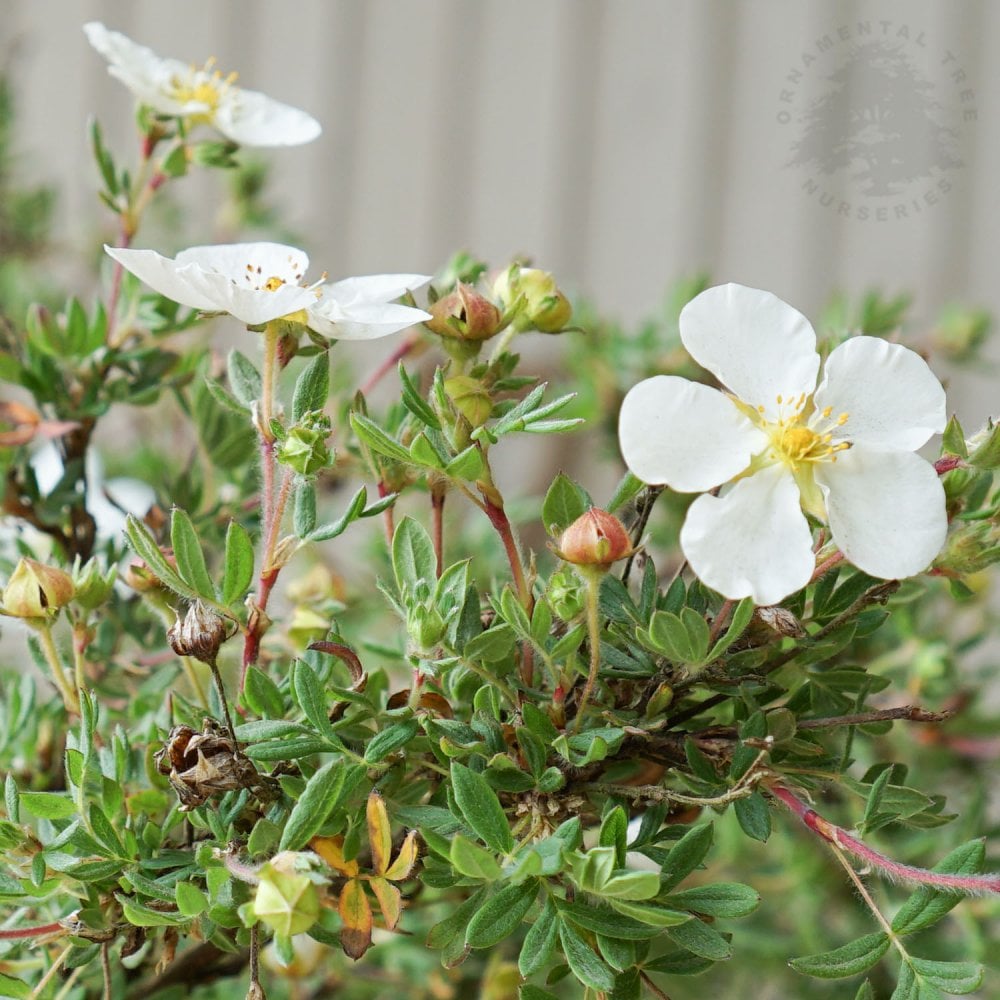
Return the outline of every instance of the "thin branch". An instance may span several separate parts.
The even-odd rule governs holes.
[[[861,725],[884,721],[905,721],[921,723],[939,723],[952,718],[956,713],[950,710],[934,712],[910,705],[889,709],[809,720],[799,720],[796,724],[798,729],[817,729]]]
[[[622,583],[627,585],[635,557],[656,501],[666,487],[662,486],[647,486],[638,505],[638,518],[633,528],[631,540],[634,551],[627,559],[621,578]]]

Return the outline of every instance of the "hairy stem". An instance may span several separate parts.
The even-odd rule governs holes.
[[[846,831],[825,819],[783,785],[776,783],[769,786],[769,792],[799,817],[806,826],[827,842],[860,859],[884,876],[890,879],[930,886],[936,889],[964,893],[1000,893],[1000,874],[992,873],[969,875],[942,873],[900,863],[880,853]]]
[[[589,572],[586,576],[586,618],[588,630],[588,641],[590,652],[590,662],[587,680],[579,701],[576,715],[573,726],[573,731],[578,732],[598,678],[601,659],[600,652],[600,635],[599,596],[601,575]]]
[[[80,711],[79,698],[72,686],[64,669],[60,655],[55,645],[50,625],[48,621],[43,621],[35,627],[41,650],[52,672],[53,680],[61,695],[68,713],[79,715]]]

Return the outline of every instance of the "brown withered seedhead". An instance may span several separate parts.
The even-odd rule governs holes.
[[[159,772],[167,776],[181,803],[181,811],[189,811],[203,804],[211,798],[229,791],[247,788],[261,801],[273,800],[277,794],[276,783],[268,775],[261,775],[253,764],[232,741],[225,729],[212,719],[205,718],[202,733],[186,725],[175,726],[170,732],[167,741],[154,757]]]

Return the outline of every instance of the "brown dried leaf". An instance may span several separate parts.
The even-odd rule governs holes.
[[[343,837],[339,835],[331,838],[313,837],[308,844],[329,866],[343,875],[353,878],[359,874],[359,867],[356,860],[345,860],[343,852]]]

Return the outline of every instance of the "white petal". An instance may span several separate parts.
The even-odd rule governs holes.
[[[270,321],[311,307],[316,301],[314,291],[289,284],[282,285],[273,291],[244,287],[225,274],[202,270],[195,265],[189,265],[179,272],[196,292],[213,302],[212,311],[225,312],[249,326],[261,325]]]
[[[682,492],[701,492],[728,481],[746,468],[752,456],[766,446],[768,438],[750,422],[723,393],[709,387],[674,376],[661,375],[642,381],[632,388],[624,399],[619,416],[619,443],[626,465],[642,482],[665,485]]]
[[[309,265],[309,258],[304,252],[294,247],[270,242],[196,246],[180,252],[175,259],[179,267],[193,263],[205,270],[221,273],[248,287],[256,287],[273,276],[290,285],[300,285]]]
[[[344,309],[330,299],[309,310],[309,327],[322,335],[341,340],[373,340],[395,333],[431,318],[430,314],[422,310],[398,304],[377,304],[355,305]]]
[[[415,274],[381,274],[375,275],[351,277],[322,286],[323,293],[345,307],[355,303],[384,303],[395,299],[407,292],[419,288],[431,280],[431,276]]]
[[[142,281],[161,294],[174,301],[191,308],[207,311],[214,311],[220,308],[203,290],[195,288],[183,274],[175,261],[164,257],[152,250],[115,248],[105,245],[105,252]]]
[[[831,406],[833,417],[846,412],[849,418],[836,435],[871,447],[893,450],[914,450],[922,446],[933,434],[943,431],[946,423],[945,394],[941,384],[923,359],[909,348],[874,337],[860,336],[844,342],[831,353],[825,365],[824,376],[814,398],[818,411]]]
[[[944,544],[947,528],[944,492],[937,474],[931,465],[912,452],[885,452],[858,445],[839,454],[836,462],[816,465],[816,479],[824,493],[833,539],[848,561],[870,575],[886,579],[900,579],[919,573],[929,565]]]
[[[786,400],[813,393],[820,362],[813,328],[803,315],[771,293],[735,284],[728,284],[708,289],[697,296],[683,308],[679,322],[682,342],[694,359],[713,374],[740,399],[756,407],[763,406],[769,420],[778,417],[777,395]]]
[[[272,99],[258,92],[239,88],[232,88],[225,93],[216,111],[213,122],[225,136],[242,145],[264,147],[300,145],[316,139],[322,132],[320,124],[306,112]]]
[[[706,494],[696,499],[689,509],[680,534],[681,548],[692,569],[703,583],[730,599],[741,599],[748,596],[761,606],[774,604],[805,586],[809,582],[815,566],[810,528],[799,506],[799,491],[790,474],[781,465],[774,465],[738,482],[724,496],[716,497]]]
[[[160,58],[153,50],[136,43],[121,33],[111,31],[98,22],[91,22],[83,26],[89,42],[109,63],[109,73],[118,79],[143,103],[164,114],[175,115],[202,113],[208,109],[206,105],[195,102],[180,102],[172,97],[172,80],[189,76],[190,68],[178,60]]]

